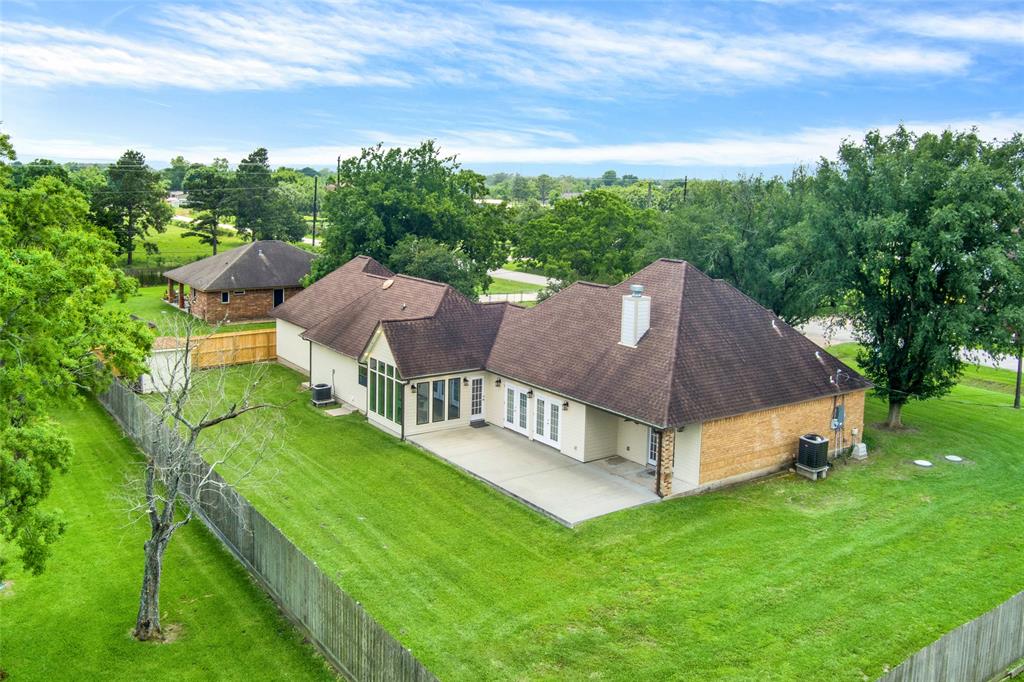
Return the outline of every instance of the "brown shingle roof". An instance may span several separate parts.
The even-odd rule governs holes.
[[[871,385],[838,360],[824,352],[769,311],[724,282],[713,280],[686,262],[660,259],[621,284],[610,287],[581,283],[574,284],[532,309],[505,316],[486,366],[491,370],[656,426],[678,426],[864,388]],[[650,329],[634,349],[618,344],[622,297],[628,294],[630,284],[642,284],[652,300]],[[838,368],[843,374],[839,388],[829,381]]]
[[[434,316],[405,320],[385,320],[381,325],[395,359],[400,375],[405,379],[468,370],[483,369],[499,327],[507,311],[515,307],[505,303],[482,304],[471,302],[453,290],[445,297]]]
[[[297,287],[308,273],[314,254],[279,240],[261,240],[244,245],[166,272],[164,276],[177,282],[184,283],[197,290],[208,291],[289,287]]]
[[[390,279],[392,284],[386,289],[382,287],[389,278],[370,275],[377,281],[377,286],[371,289],[345,307],[308,329],[302,336],[307,339],[326,346],[351,357],[359,357],[379,324],[383,320],[403,319],[432,316],[451,287],[446,285],[400,275]]]
[[[386,337],[402,377],[407,378],[484,368],[657,427],[675,427],[866,388],[871,384],[751,299],[724,282],[711,279],[686,262],[661,259],[617,286],[576,283],[531,309],[471,302],[450,286],[401,275],[393,276],[377,262],[361,256],[338,269],[275,310],[273,315],[306,328],[304,337],[352,357],[360,357],[379,325]],[[633,349],[619,344],[622,298],[633,284],[642,284],[651,299],[650,329]],[[839,385],[830,381],[840,371]]]
[[[357,256],[296,295],[288,299],[281,305],[273,309],[270,315],[307,329],[316,325],[321,321],[336,314],[356,299],[381,285],[381,278],[393,277],[393,273],[373,258],[366,256]]]

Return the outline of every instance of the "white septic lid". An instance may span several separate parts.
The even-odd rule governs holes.
[[[920,459],[916,459],[918,460],[914,460],[914,464],[918,466],[927,468],[933,466],[932,462],[926,460]]]
[[[955,455],[947,455],[946,454],[945,459],[951,462],[962,462],[963,458],[959,456]]]

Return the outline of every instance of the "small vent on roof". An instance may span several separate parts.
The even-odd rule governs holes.
[[[402,303],[401,306],[401,310],[406,310],[407,306],[407,304],[406,303]]]
[[[392,285],[393,285],[394,281],[393,279],[386,279],[382,284],[382,289],[385,290],[389,289]]]

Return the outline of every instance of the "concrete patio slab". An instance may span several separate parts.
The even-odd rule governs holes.
[[[501,427],[490,425],[483,428],[460,428],[412,436],[410,440],[445,460],[570,527],[588,519],[658,500],[652,489],[611,473],[598,463],[583,463],[566,456],[549,447],[532,441]]]

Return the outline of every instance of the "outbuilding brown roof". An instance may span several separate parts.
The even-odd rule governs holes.
[[[305,276],[309,273],[314,254],[280,240],[259,240],[165,272],[164,276],[174,281],[186,284],[194,289],[204,291],[218,291],[238,289],[256,289],[298,287]]]

